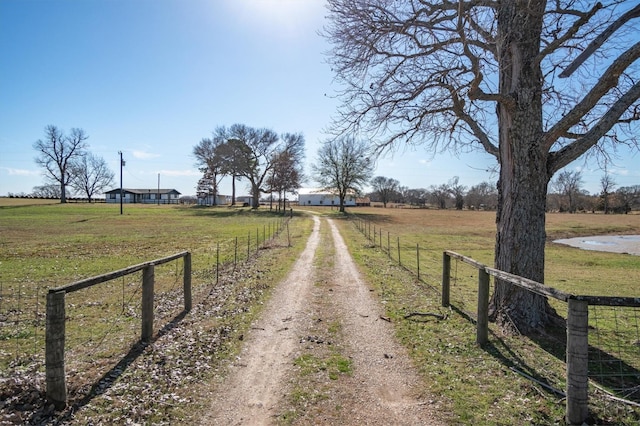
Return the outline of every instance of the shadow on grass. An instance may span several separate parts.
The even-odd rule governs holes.
[[[637,390],[623,397],[636,403],[640,402],[640,370],[611,353],[602,350],[589,344],[589,379],[601,386],[612,389]],[[565,396],[564,390],[554,387],[545,376],[544,366],[536,366],[529,363],[515,352],[503,338],[490,329],[491,339],[482,346],[484,350],[515,373],[535,382],[556,395]],[[541,349],[563,363],[566,363],[566,329],[558,327],[550,327],[546,331],[519,337],[523,339],[528,339]],[[461,317],[475,325],[478,321],[469,314],[452,304],[449,307]]]
[[[146,347],[152,344],[167,333],[181,322],[186,316],[188,312],[184,310],[161,328],[152,338],[149,342],[137,341],[118,363],[100,377],[93,385],[87,394],[79,400],[70,403],[57,420],[62,421],[72,419],[73,413],[90,403],[94,398],[103,394],[115,383],[120,376],[122,376],[138,357],[143,354]]]
[[[201,217],[205,216],[209,216],[213,218],[222,218],[239,216],[244,215],[255,215],[278,218],[283,217],[290,217],[291,212],[288,208],[286,211],[274,209],[269,209],[269,207],[261,207],[258,209],[253,209],[249,207],[233,206],[195,206],[190,209],[190,211],[193,215]],[[294,210],[292,215],[300,216],[300,213]]]
[[[380,223],[390,223],[394,222],[393,217],[386,215],[374,213],[364,212],[354,212],[353,210],[349,210],[345,217],[352,219],[358,219],[366,221],[370,221],[375,223],[379,226]]]
[[[636,403],[640,403],[640,370],[625,361],[614,354],[590,344],[588,347],[588,371],[589,379],[595,383],[605,388],[611,389],[615,391],[632,390],[628,395],[618,395],[628,400]],[[564,363],[566,359],[566,349],[567,339],[565,329],[553,328],[543,333],[538,333],[527,337],[542,349]]]

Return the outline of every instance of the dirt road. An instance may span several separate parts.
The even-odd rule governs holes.
[[[216,390],[209,413],[202,420],[202,425],[266,425],[286,422],[296,424],[388,425],[434,425],[439,423],[433,414],[427,396],[418,396],[418,377],[412,366],[405,349],[395,341],[391,324],[380,319],[383,312],[360,275],[335,224],[331,220],[314,217],[314,227],[305,249],[285,280],[278,285],[259,319],[245,338],[243,350],[232,366],[226,379]],[[349,373],[329,378],[321,367],[316,375],[304,376],[295,360],[306,359],[321,359],[323,355],[350,361]],[[319,245],[330,257],[331,271],[318,271],[315,264]],[[328,322],[341,331],[331,335],[333,342],[314,336],[326,330]],[[292,393],[305,400],[305,404],[293,403]]]

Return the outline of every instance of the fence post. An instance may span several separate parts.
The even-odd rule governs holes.
[[[184,275],[183,279],[184,297],[184,307],[185,311],[189,312],[192,308],[192,302],[191,279],[191,273],[192,267],[191,260],[191,253],[187,252],[184,257]]]
[[[568,303],[566,365],[567,371],[567,377],[566,420],[568,424],[583,424],[588,415],[588,302],[569,298]]]
[[[479,345],[485,344],[488,340],[488,325],[489,291],[490,284],[489,275],[484,268],[478,269],[478,296],[477,319],[477,336],[476,340]]]
[[[417,243],[416,246],[416,250],[417,268],[417,278],[419,282],[420,280],[420,262],[419,247],[419,243]]]
[[[153,334],[154,306],[154,265],[151,264],[143,268],[142,299],[141,307],[142,315],[142,325],[141,340],[144,342],[149,342]]]
[[[236,235],[235,239],[234,254],[234,269],[235,269],[237,265],[238,249],[238,238]]]
[[[441,305],[444,307],[448,307],[450,304],[450,271],[451,259],[449,255],[445,252],[443,252],[443,259],[442,282],[442,300]]]
[[[47,399],[52,402],[57,409],[64,409],[67,401],[66,394],[65,367],[65,291],[47,293],[46,334],[46,353],[45,357],[46,375],[46,391]]]
[[[397,243],[398,261],[399,265],[402,266],[400,254],[400,240],[398,236],[397,238]]]
[[[387,252],[390,259],[391,259],[390,246],[390,234],[388,230],[387,235]]]

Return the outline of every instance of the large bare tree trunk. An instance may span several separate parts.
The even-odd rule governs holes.
[[[60,185],[60,203],[65,203],[67,202],[66,197],[66,186],[65,184],[61,182]],[[64,180],[64,177],[63,178]]]
[[[510,2],[504,2],[498,17],[500,62],[502,66],[500,74],[500,92],[504,100],[498,104],[500,164],[499,195],[495,260],[496,268],[540,282],[544,282],[545,212],[547,187],[550,178],[547,169],[547,152],[543,146],[542,101],[542,74],[539,64],[534,61],[539,51],[539,37],[545,1],[531,2],[527,14],[522,14],[523,7],[516,7],[522,0]],[[534,329],[544,327],[556,315],[545,298],[498,280],[491,304],[492,318],[503,326],[525,333]]]
[[[253,209],[257,209],[259,208],[259,204],[260,190],[258,184],[252,181],[251,183],[252,187],[252,207]]]
[[[230,204],[235,205],[236,203],[236,174],[232,175],[232,203]]]

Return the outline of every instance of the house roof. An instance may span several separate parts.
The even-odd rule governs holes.
[[[300,188],[298,191],[298,195],[319,195],[334,196],[338,196],[337,191],[332,191],[327,189],[317,188]],[[351,196],[355,196],[355,191],[347,191],[347,195]]]
[[[298,191],[298,195],[323,194],[326,195],[334,195],[329,191],[325,189],[317,188],[300,188]]]
[[[136,194],[147,194],[151,193],[158,194],[165,194],[172,193],[181,194],[180,192],[174,189],[151,188],[145,189],[140,189],[122,188],[123,192],[126,192]],[[120,193],[120,188],[116,188],[105,192],[105,194],[116,193]]]

